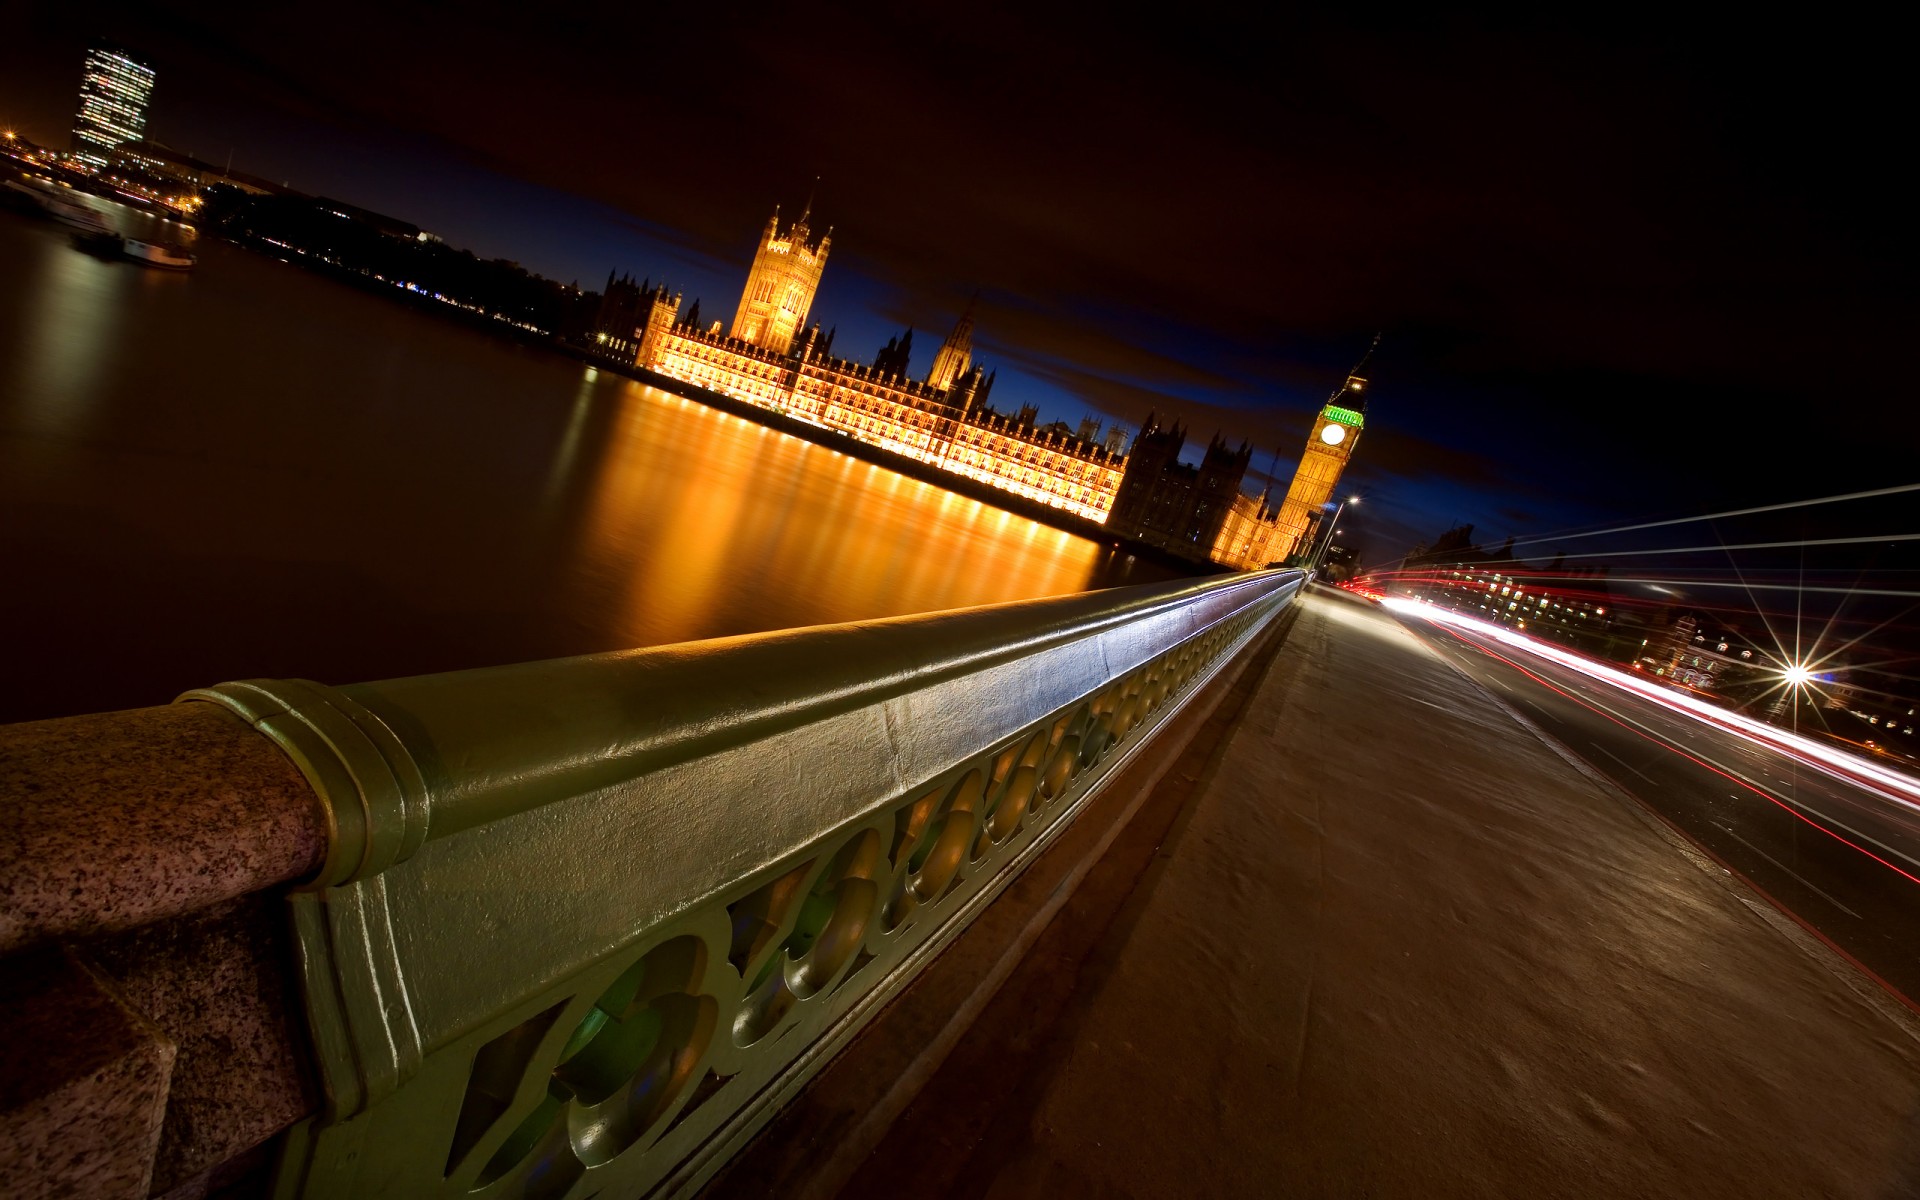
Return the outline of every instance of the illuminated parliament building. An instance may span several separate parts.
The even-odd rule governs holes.
[[[1298,478],[1279,508],[1239,494],[1250,451],[1213,440],[1199,469],[1178,462],[1185,433],[1149,419],[1129,454],[1120,428],[1101,439],[1097,424],[1037,426],[1031,406],[1010,417],[987,405],[996,377],[972,359],[972,311],[962,314],[922,379],[908,375],[913,330],[889,340],[867,364],[834,355],[834,333],[807,321],[831,246],[831,229],[817,236],[809,227],[810,209],[784,228],[777,210],[763,231],[731,326],[702,323],[698,302],[682,315],[682,295],[661,284],[640,293],[633,342],[636,367],[834,431],[1078,517],[1182,557],[1242,568],[1264,567],[1303,548],[1314,495],[1325,502],[1360,430],[1358,409],[1324,408],[1300,471],[1313,467],[1312,483]],[[1318,432],[1331,419],[1352,434],[1331,440]],[[1357,369],[1341,394],[1364,386]]]

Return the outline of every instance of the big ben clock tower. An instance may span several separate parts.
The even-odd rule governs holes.
[[[1343,385],[1329,398],[1316,419],[1305,450],[1277,518],[1278,532],[1272,544],[1290,554],[1301,548],[1298,544],[1316,515],[1328,503],[1363,430],[1366,398],[1366,366],[1380,339],[1376,336],[1374,345],[1348,375]]]

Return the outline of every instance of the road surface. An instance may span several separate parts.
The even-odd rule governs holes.
[[[1847,955],[1912,1007],[1920,1001],[1920,812],[1792,756],[1470,629],[1413,619],[1410,623],[1484,687],[1749,883],[1785,912]]]

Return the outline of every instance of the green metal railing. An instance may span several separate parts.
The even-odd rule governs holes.
[[[326,1096],[323,1110],[291,1132],[276,1187],[280,1197],[627,1197],[690,1194],[1040,851],[1112,773],[1293,598],[1301,573],[1276,571],[954,612],[346,687],[267,681],[220,685],[181,698],[225,705],[282,745],[326,802],[331,848],[321,876],[293,899],[307,1018]]]

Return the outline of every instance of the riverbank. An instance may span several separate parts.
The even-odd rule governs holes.
[[[535,330],[367,275],[289,246],[226,230],[206,229],[203,234],[350,285],[357,289],[526,346],[553,352],[648,385],[942,489],[1107,546],[1169,570],[1199,576],[1222,573],[1228,569],[1212,562],[1197,562],[1115,532],[1076,515],[809,422],[681,380],[603,356],[552,333]]]
[[[812,423],[628,363],[608,359],[553,332],[542,330],[347,266],[298,246],[211,223],[177,222],[196,233],[352,286],[356,289],[524,346],[550,351],[654,387],[959,495],[1098,543],[1163,568],[1184,574],[1209,575],[1227,570],[1210,562],[1198,562],[1114,532],[1099,523]],[[87,179],[71,186],[139,211],[144,209],[114,190]]]
[[[619,375],[917,480],[1110,547],[1169,570],[1199,576],[1222,573],[1228,569],[1210,562],[1199,563],[1114,532],[1099,523],[855,438],[847,434],[628,363],[610,359],[551,334],[533,330],[421,294],[264,239],[218,231],[202,231],[237,246],[351,285],[355,288],[523,345],[563,355],[609,373]]]

